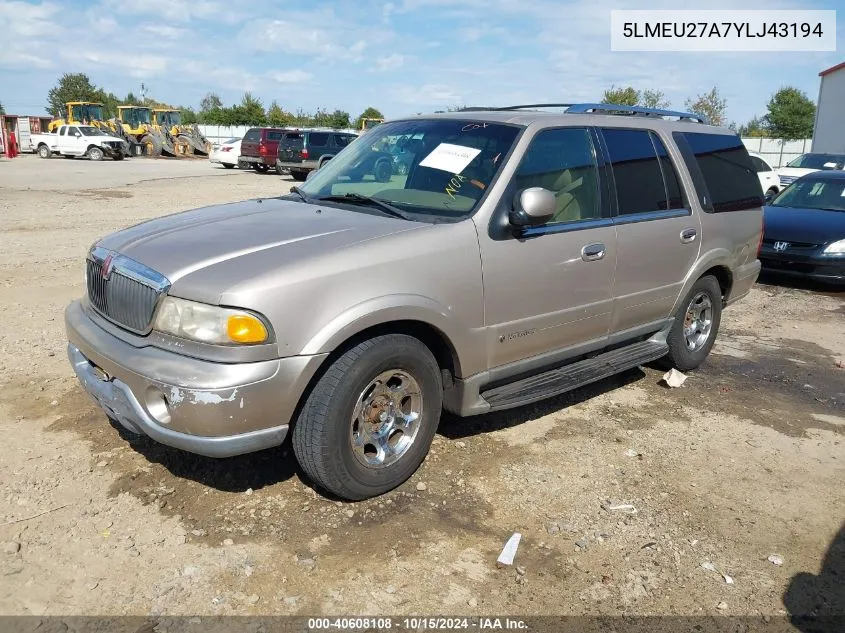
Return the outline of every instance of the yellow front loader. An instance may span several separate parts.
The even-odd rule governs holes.
[[[168,132],[153,124],[152,109],[148,107],[133,105],[118,106],[118,117],[116,122],[127,136],[131,137],[135,143],[141,144],[141,154],[150,157],[157,157],[162,155],[171,156],[177,156],[177,151],[173,139]]]
[[[157,108],[152,110],[153,123],[165,130],[176,140],[178,152],[190,155],[207,156],[211,153],[211,143],[201,133],[197,124],[190,125],[182,124],[180,110]],[[182,147],[186,148],[184,153]]]

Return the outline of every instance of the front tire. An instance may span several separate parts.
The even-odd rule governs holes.
[[[669,353],[664,359],[664,365],[669,365],[681,371],[689,371],[701,365],[709,354],[715,341],[720,323],[722,308],[722,295],[720,285],[715,277],[708,275],[698,279],[679,305],[673,325],[667,338]]]
[[[345,500],[361,500],[382,494],[400,485],[413,475],[426,456],[439,423],[442,406],[442,384],[439,366],[430,350],[416,338],[400,334],[387,334],[363,341],[338,357],[317,382],[302,408],[293,429],[293,448],[300,466],[316,485]]]
[[[90,147],[87,153],[88,158],[93,161],[101,161],[104,156],[103,150],[97,147]]]

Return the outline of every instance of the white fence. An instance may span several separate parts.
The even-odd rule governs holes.
[[[227,126],[205,125],[199,125],[200,132],[213,144],[224,142],[232,138],[242,138],[248,130],[255,126]],[[355,129],[344,129],[339,131],[357,133]],[[323,129],[321,128],[312,128],[315,129]]]
[[[783,166],[800,155],[811,151],[812,139],[785,141],[780,139],[749,137],[743,137],[742,140],[748,150],[759,154],[775,168]],[[199,129],[206,138],[213,143],[218,143],[226,141],[232,138],[242,138],[251,126],[227,126],[199,125]],[[344,132],[357,132],[351,129]]]
[[[742,140],[747,149],[760,155],[774,168],[785,166],[789,162],[802,154],[812,151],[812,139],[804,139],[791,141],[787,141],[780,139],[749,137],[743,137]]]

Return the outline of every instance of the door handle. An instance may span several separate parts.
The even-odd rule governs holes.
[[[693,242],[696,238],[697,232],[694,228],[687,228],[682,231],[680,235],[680,241],[683,243],[689,243]]]
[[[581,256],[584,261],[594,261],[602,259],[605,254],[605,245],[602,243],[592,243],[584,246],[581,251]]]

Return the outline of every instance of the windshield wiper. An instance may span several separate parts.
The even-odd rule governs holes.
[[[311,202],[310,198],[303,193],[299,187],[294,185],[290,189],[289,191],[299,196],[303,202]]]
[[[321,201],[350,202],[363,204],[378,208],[386,214],[395,217],[409,221],[415,221],[413,217],[397,207],[381,199],[356,193],[348,193],[341,195],[330,195],[315,199]]]

